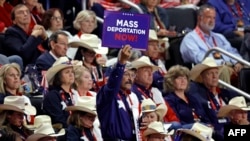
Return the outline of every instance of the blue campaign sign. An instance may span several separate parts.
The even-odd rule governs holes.
[[[104,16],[103,32],[102,37],[102,46],[113,48],[120,48],[126,44],[128,44],[135,48],[142,50],[146,50],[148,46],[149,30],[150,19],[149,15],[145,14],[124,13],[120,12],[112,11],[105,11]]]

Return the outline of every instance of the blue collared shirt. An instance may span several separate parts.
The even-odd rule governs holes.
[[[210,36],[206,35],[205,34],[205,37],[203,32],[202,34],[204,37],[206,41],[206,44],[197,33],[195,30],[193,30],[186,35],[182,41],[180,47],[180,51],[182,55],[183,61],[189,63],[193,63],[197,64],[202,62],[205,55],[209,48],[214,47],[213,43],[213,39],[215,40],[217,47],[218,47],[230,53],[231,53],[240,58],[242,58],[240,54],[238,53],[237,49],[231,46],[231,45],[223,35],[218,33],[210,32]],[[221,65],[225,63],[223,62],[232,62],[230,63],[235,64],[237,63],[237,61],[223,54],[220,55],[222,55],[222,59],[216,59],[216,61],[217,65]],[[212,52],[209,56],[212,57],[214,57],[213,56]]]

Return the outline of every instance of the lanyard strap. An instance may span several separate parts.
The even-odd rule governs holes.
[[[216,99],[212,100],[212,99],[209,94],[210,93],[207,93],[209,100],[211,104],[213,110],[217,110],[215,111],[219,110],[219,109],[222,105],[222,100],[218,95],[219,100],[219,104],[218,101]],[[215,100],[215,101],[214,102],[214,100]],[[216,102],[216,103],[215,104],[215,102]],[[216,106],[217,105],[219,106]]]
[[[199,27],[197,26],[195,29],[195,31],[201,39],[206,45],[208,49],[213,48],[213,47],[210,47],[208,43],[207,45],[207,41],[206,41],[204,36],[201,31]],[[212,37],[214,48],[215,46],[216,48],[217,44],[213,36]]]
[[[153,99],[153,95],[149,90],[149,95],[145,93],[142,89],[137,86],[137,89],[146,99],[149,98]]]
[[[199,117],[195,111],[195,109],[191,107],[192,109],[192,113],[194,121],[200,121]],[[189,100],[187,96],[185,95],[184,94],[185,100],[179,97],[182,101],[184,101],[189,107],[190,105]]]
[[[121,95],[120,94],[119,92],[117,95],[120,101],[121,100],[124,104],[124,102]],[[131,112],[130,108],[131,109],[129,105],[125,104],[125,106],[127,107],[125,107],[128,112],[130,110]],[[129,102],[132,107],[133,103],[129,95],[128,96]],[[127,101],[126,98],[125,100]],[[126,105],[127,105],[128,106],[126,106]]]

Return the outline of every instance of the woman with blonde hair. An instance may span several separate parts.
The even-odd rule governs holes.
[[[10,63],[12,64],[7,64],[3,65],[0,69],[0,104],[2,104],[6,96],[11,96],[22,95],[19,90],[21,86],[21,71],[19,65],[15,63]],[[30,100],[27,96],[23,96],[25,99],[26,103],[30,104],[31,103]]]
[[[96,15],[94,12],[95,11],[87,10],[81,10],[77,15],[74,21],[73,20],[73,25],[76,31],[76,33],[72,39],[73,40],[81,39],[80,38],[83,33],[84,34],[91,34],[97,26],[97,22]],[[67,56],[68,56],[73,59],[74,59],[77,53],[78,49],[76,48],[69,48],[67,52]]]
[[[93,30],[97,28],[97,21],[95,12],[90,10],[83,10],[79,12],[76,17],[74,21],[73,20],[73,25],[76,30],[79,32],[77,34],[80,38],[81,34],[89,34],[93,32]]]
[[[73,84],[74,91],[72,92],[74,92],[79,96],[96,96],[96,92],[92,91],[90,91],[93,85],[93,82],[91,74],[89,70],[83,66],[79,66],[74,69],[75,78],[75,82]]]

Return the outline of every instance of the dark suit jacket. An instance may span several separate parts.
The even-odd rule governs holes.
[[[53,64],[56,60],[55,59],[49,52],[50,51],[47,51],[45,52],[38,57],[36,61],[36,65],[39,71],[48,70]]]
[[[31,36],[29,35],[18,26],[16,25],[12,25],[14,26],[9,27],[6,32],[5,35],[5,48],[4,48],[7,55],[7,56],[15,54],[21,56],[24,62],[24,66],[26,66],[28,64],[33,64],[41,53],[37,48],[37,46],[43,42],[43,40],[41,37],[37,37]]]

